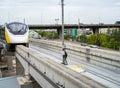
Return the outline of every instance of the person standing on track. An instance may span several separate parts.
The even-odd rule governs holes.
[[[67,56],[68,56],[66,51],[64,47],[62,53],[63,57],[63,61],[62,64],[67,65],[68,65],[67,60]]]

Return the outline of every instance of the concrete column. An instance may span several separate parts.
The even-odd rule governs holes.
[[[92,28],[93,33],[95,34],[99,34],[99,28]]]
[[[32,83],[33,88],[42,88],[33,77],[31,77]]]
[[[12,70],[13,68],[13,56],[5,56],[5,57],[7,60],[8,70]]]
[[[25,71],[24,68],[18,59],[16,57],[16,75],[25,75]]]
[[[57,29],[57,33],[58,33],[60,39],[62,39],[62,29]]]

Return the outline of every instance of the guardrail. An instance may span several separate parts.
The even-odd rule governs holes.
[[[107,87],[93,80],[78,73],[68,68],[61,64],[57,63],[54,61],[50,59],[44,55],[37,52],[35,52],[28,48],[24,46],[20,46],[20,45],[16,47],[16,51],[15,55],[17,58],[21,63],[25,69],[25,71],[31,75],[43,88],[105,88]]]
[[[67,52],[71,54],[68,55],[75,55],[86,58],[81,60],[83,60],[91,63],[96,64],[100,66],[101,66],[114,70],[120,70],[120,52],[112,51],[105,50],[99,49],[90,48],[81,46],[79,45],[68,43],[66,43],[67,51]],[[44,40],[38,39],[40,40],[32,39],[29,41],[38,43],[42,46],[45,46],[45,48],[49,48],[53,49],[52,48],[59,51],[62,47],[60,46],[62,45],[61,42],[54,41],[48,40]]]

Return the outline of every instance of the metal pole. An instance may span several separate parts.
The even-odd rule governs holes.
[[[67,60],[67,55],[66,50],[65,52],[66,47],[64,43],[64,0],[61,0],[62,13],[62,51],[64,52],[63,56],[63,60],[62,64],[67,65],[68,65]]]
[[[78,29],[80,29],[80,19],[78,19]]]
[[[61,0],[61,4],[62,12],[62,49],[65,48],[64,43],[64,0]]]

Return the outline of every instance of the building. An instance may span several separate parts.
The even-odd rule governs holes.
[[[39,34],[36,32],[32,30],[30,30],[29,33],[29,37],[32,38],[39,38]]]

